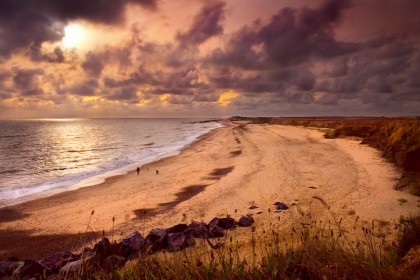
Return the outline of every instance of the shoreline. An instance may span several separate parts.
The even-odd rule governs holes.
[[[304,128],[284,126],[252,125],[240,125],[236,123],[210,131],[182,149],[179,154],[144,165],[139,176],[133,171],[108,178],[103,183],[0,209],[0,236],[5,244],[0,247],[0,258],[12,256],[39,257],[55,251],[77,249],[87,232],[93,237],[100,237],[103,231],[117,240],[135,230],[145,235],[151,228],[169,226],[183,222],[188,223],[192,220],[203,220],[207,222],[214,217],[229,214],[236,216],[251,214],[258,215],[255,220],[257,228],[270,220],[270,214],[265,211],[277,200],[296,205],[282,215],[281,227],[289,227],[293,221],[299,221],[299,211],[312,213],[314,217],[323,218],[327,211],[312,201],[314,196],[320,196],[328,202],[335,215],[346,217],[351,210],[362,219],[397,219],[401,214],[418,213],[417,198],[392,189],[392,179],[398,177],[398,171],[372,148],[361,146],[356,142],[343,139],[325,140],[320,132]],[[399,205],[399,197],[406,199],[407,203]],[[260,208],[253,210],[247,209],[254,203]],[[155,169],[160,170],[159,175],[155,175]]]
[[[153,158],[149,158],[140,162],[118,167],[115,169],[110,170],[90,176],[76,179],[63,179],[68,182],[75,181],[75,182],[65,185],[49,188],[45,186],[56,184],[58,182],[47,182],[33,187],[46,189],[43,191],[34,192],[28,195],[24,195],[17,198],[11,203],[8,198],[4,204],[0,204],[0,209],[10,207],[32,201],[53,196],[58,194],[76,190],[82,188],[95,186],[104,183],[109,178],[126,175],[137,167],[142,167],[148,164],[170,157],[179,155],[182,151],[205,135],[211,132],[212,130],[223,127],[224,121],[221,120],[217,122],[222,126],[212,128],[206,132],[198,136],[193,136],[192,141],[177,149],[172,151],[168,151],[161,155],[156,156]],[[211,122],[215,122],[213,119]]]

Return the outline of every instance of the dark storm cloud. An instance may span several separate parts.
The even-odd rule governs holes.
[[[34,62],[44,61],[52,63],[63,63],[65,60],[65,54],[63,50],[59,47],[54,48],[54,50],[46,53],[41,51],[41,46],[37,45],[32,45],[29,49],[28,53],[31,58]]]
[[[42,42],[50,42],[60,40],[63,36],[63,32],[64,24],[71,20],[80,19],[103,24],[117,24],[123,20],[124,12],[125,7],[129,4],[137,4],[150,9],[155,9],[157,6],[157,0],[50,0],[29,1],[25,0],[2,0],[0,3],[0,39],[0,57],[6,57],[18,49],[29,47],[39,48]]]
[[[82,68],[87,72],[87,74],[94,76],[95,77],[101,76],[100,75],[104,67],[104,57],[102,54],[93,52],[88,52],[86,55],[84,62],[81,64]]]
[[[45,72],[41,69],[17,69],[13,77],[13,81],[15,88],[21,91],[23,95],[32,95],[39,94],[43,92],[39,87],[39,76],[43,74]]]
[[[214,51],[208,59],[209,61],[221,64],[230,64],[241,68],[250,69],[257,69],[270,67],[294,65],[298,63],[304,62],[313,57],[329,58],[353,52],[357,50],[356,44],[340,42],[335,39],[333,29],[339,21],[342,15],[344,10],[350,7],[350,1],[335,1],[328,1],[318,9],[303,8],[299,9],[287,8],[282,9],[270,19],[270,21],[264,24],[259,20],[255,22],[250,26],[246,26],[232,36],[224,50],[219,48]]]
[[[9,99],[13,96],[9,93],[1,92],[0,92],[0,100],[4,100]]]
[[[184,44],[189,44],[198,45],[203,43],[210,38],[214,36],[219,35],[223,33],[223,27],[221,22],[224,18],[224,12],[225,2],[217,2],[213,3],[211,2],[203,7],[200,11],[195,17],[191,26],[186,32],[177,34],[176,38]]]
[[[224,2],[216,1],[218,2],[210,2],[205,5],[194,18],[193,22],[187,31],[177,33],[176,38],[179,44],[167,55],[166,61],[166,65],[175,68],[186,66],[192,67],[197,61],[199,54],[198,46],[202,44],[212,37],[223,34],[223,27],[222,22],[224,18],[225,6]]]
[[[94,79],[89,79],[82,82],[72,86],[66,89],[63,91],[73,95],[86,96],[94,96],[96,93],[97,88],[99,87],[99,83]]]
[[[103,96],[106,98],[110,100],[115,100],[128,102],[131,101],[131,103],[135,103],[137,102],[136,89],[135,87],[124,87],[113,91],[111,94]]]

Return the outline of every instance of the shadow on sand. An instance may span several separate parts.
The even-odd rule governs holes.
[[[4,259],[13,256],[22,259],[30,258],[35,259],[41,259],[54,253],[69,250],[76,251],[82,248],[83,244],[88,245],[102,235],[98,232],[94,232],[71,234],[43,235],[34,235],[34,231],[28,230],[8,230],[0,229],[0,236],[1,243],[0,248],[0,259]]]

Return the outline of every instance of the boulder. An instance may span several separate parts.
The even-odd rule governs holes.
[[[99,255],[100,259],[100,264],[102,264],[105,259],[111,255],[110,244],[110,243],[109,239],[104,237],[99,242],[95,244],[93,249],[96,254]]]
[[[218,220],[220,219],[216,217],[212,219],[208,224],[208,228],[209,230],[217,226],[218,226],[220,220]]]
[[[207,238],[209,237],[207,225],[206,224],[201,222],[193,221],[189,226],[189,228],[193,230],[192,233],[194,237],[201,238]]]
[[[40,264],[51,270],[54,273],[58,273],[61,267],[62,267],[67,264],[67,263],[72,262],[78,259],[78,256],[69,252],[60,252],[52,255],[40,261]]]
[[[77,271],[79,271],[82,266],[83,262],[83,260],[79,260],[75,261],[68,263],[60,269],[59,274],[61,278],[65,278],[69,277],[74,273]]]
[[[195,246],[196,242],[193,236],[193,229],[190,229],[183,232],[168,233],[167,237],[167,241],[168,245],[167,248],[169,252],[177,251],[181,250],[186,247]]]
[[[235,228],[235,221],[234,219],[230,217],[225,217],[227,218],[220,218],[219,221],[218,226],[223,229],[226,230],[231,230]]]
[[[49,275],[49,271],[47,268],[36,261],[31,259],[28,259],[24,261],[23,265],[17,268],[13,271],[13,278],[25,280],[26,279],[34,279],[32,278],[38,279],[45,278],[48,273]]]
[[[239,220],[238,225],[242,227],[247,227],[251,226],[254,222],[254,220],[251,215],[246,215],[248,216],[242,216]]]
[[[276,206],[276,210],[279,211],[283,211],[289,209],[289,208],[285,203],[281,202],[275,202],[274,205]]]
[[[5,276],[11,276],[14,270],[16,270],[18,267],[23,266],[24,262],[19,261],[19,259],[14,257],[12,257],[5,260],[1,261],[0,262],[0,278],[4,277]]]
[[[188,225],[184,224],[178,224],[174,226],[166,229],[165,230],[168,234],[171,233],[184,232],[187,228],[188,230]]]
[[[61,278],[65,278],[70,277],[76,272],[83,268],[83,271],[88,273],[92,273],[100,269],[100,261],[101,257],[100,255],[95,253],[92,249],[88,249],[86,247],[80,257],[80,259],[75,261],[71,262],[68,263],[59,270],[59,275]]]
[[[223,229],[217,226],[213,226],[215,227],[209,228],[209,236],[210,238],[214,238],[223,237],[224,235]]]
[[[168,233],[167,239],[168,245],[167,249],[171,252],[176,251],[178,251],[184,248],[186,241],[186,235],[182,232],[177,232],[173,233]]]
[[[155,252],[161,249],[163,249],[167,247],[167,233],[164,229],[156,228],[155,228],[148,234],[145,241],[146,249],[147,252]]]
[[[184,233],[186,236],[185,247],[191,247],[196,245],[196,242],[194,238],[194,230],[192,229],[187,229]]]
[[[144,237],[139,233],[140,232],[135,231],[123,239],[121,243],[120,243],[122,247],[122,252],[121,256],[122,256],[127,259],[130,258],[134,257],[136,254],[144,249],[145,241]]]
[[[105,259],[105,260],[102,266],[102,267],[105,271],[110,272],[117,270],[121,268],[125,265],[126,261],[126,260],[124,257],[116,255],[112,255]]]

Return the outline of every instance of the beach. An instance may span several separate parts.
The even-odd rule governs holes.
[[[89,236],[100,238],[103,233],[114,240],[119,240],[136,230],[145,236],[154,227],[166,228],[179,223],[188,223],[193,220],[209,222],[213,217],[231,215],[235,220],[246,214],[253,214],[256,228],[261,227],[276,215],[280,217],[279,226],[286,228],[300,221],[303,213],[310,213],[314,219],[323,219],[331,214],[337,217],[358,217],[364,221],[378,220],[395,221],[402,215],[418,214],[418,198],[407,193],[393,190],[393,186],[400,175],[399,170],[381,157],[380,152],[357,141],[348,139],[324,139],[322,132],[312,129],[291,126],[232,123],[227,122],[224,127],[212,130],[184,149],[181,154],[143,165],[139,174],[134,170],[126,174],[109,178],[103,183],[0,209],[0,258],[15,256],[21,258],[40,258],[57,251],[78,250]],[[286,203],[291,208],[281,213],[272,213],[273,203],[277,201]],[[322,199],[329,208],[322,203],[314,196]],[[259,208],[249,209],[253,204]]]

